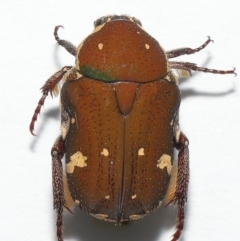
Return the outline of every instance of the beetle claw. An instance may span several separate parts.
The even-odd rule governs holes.
[[[211,42],[215,43],[214,42],[214,40],[212,40],[210,36],[206,36],[208,37],[208,41]]]
[[[58,33],[57,33],[59,28],[65,28],[61,25],[59,25],[55,27],[54,32],[55,40],[58,42],[60,39],[58,35]]]
[[[233,73],[235,76],[236,78],[237,74],[235,71],[236,69],[234,66],[233,69]]]

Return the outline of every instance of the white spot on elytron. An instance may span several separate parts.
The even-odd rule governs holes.
[[[138,156],[143,156],[144,154],[144,148],[140,148],[138,151]]]
[[[171,127],[172,126],[174,121],[173,119],[170,123]]]
[[[169,155],[165,154],[163,154],[157,162],[158,162],[157,167],[161,169],[165,168],[166,166],[167,170],[167,171],[169,175],[171,174],[172,166],[171,161],[171,157]]]
[[[109,216],[105,214],[90,214],[93,216],[97,218],[102,220],[107,218]]]
[[[80,203],[80,201],[76,199],[75,202],[76,205],[79,205]]]
[[[148,49],[151,47],[147,44],[145,44],[145,48]]]
[[[110,195],[106,195],[108,196],[105,196],[105,199],[110,199]]]
[[[71,122],[72,124],[75,123],[75,118],[71,118]]]
[[[109,154],[108,150],[105,148],[103,148],[103,152],[102,150],[101,155],[108,156]]]
[[[138,196],[135,194],[134,195],[133,194],[131,198],[134,199]]]
[[[103,45],[104,44],[100,43],[98,45],[99,50],[102,50],[103,49]]]
[[[159,208],[161,206],[162,202],[163,201],[159,201],[158,206]]]
[[[139,34],[141,33],[137,31],[137,34]]]
[[[188,146],[189,145],[188,141],[185,141],[185,146]]]
[[[132,220],[135,220],[143,218],[145,215],[145,214],[141,215],[131,215],[128,217]]]
[[[82,155],[82,153],[78,151],[78,152],[75,153],[75,154],[70,157],[70,162],[66,165],[66,169],[67,173],[73,173],[75,166],[81,167],[82,168],[87,166],[86,159],[87,161],[87,157]]]

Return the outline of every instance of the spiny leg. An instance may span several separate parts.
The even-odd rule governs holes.
[[[177,139],[175,143],[175,147],[179,150],[178,157],[177,170],[177,174],[176,187],[175,192],[173,198],[169,201],[167,205],[171,203],[177,204],[178,208],[178,212],[177,216],[178,218],[178,222],[176,228],[176,230],[171,241],[177,241],[179,238],[183,229],[184,223],[184,215],[185,217],[184,210],[185,204],[187,200],[187,195],[189,179],[189,150],[188,148],[189,142],[187,138],[183,133],[179,131],[179,134],[177,135]]]
[[[68,41],[60,39],[57,32],[58,32],[58,30],[61,26],[63,29],[63,26],[59,25],[55,27],[54,31],[54,35],[56,40],[58,44],[64,47],[68,52],[74,56],[76,56],[77,52],[77,48],[71,43]]]
[[[54,89],[59,82],[62,78],[66,72],[72,68],[72,66],[66,66],[61,69],[61,70],[57,72],[49,78],[41,89],[42,91],[42,96],[38,103],[38,104],[34,112],[34,114],[31,121],[30,126],[29,128],[32,135],[34,135],[34,133],[33,133],[35,121],[37,120],[37,117],[40,112],[41,108],[43,105],[47,96],[49,93],[49,91],[52,97],[52,91],[53,93]]]
[[[61,160],[65,154],[64,141],[60,135],[56,140],[53,146],[51,151],[52,159],[52,175],[53,195],[53,201],[54,209],[56,210],[57,214],[57,220],[56,224],[57,228],[57,235],[58,241],[63,241],[63,217],[62,219],[63,207],[64,207],[69,211],[71,212],[69,208],[66,206],[66,202],[64,196],[63,175],[62,163]]]
[[[237,74],[235,72],[235,68],[232,69],[234,70],[219,70],[206,68],[202,67],[198,67],[196,64],[188,62],[181,62],[173,61],[169,61],[169,65],[171,69],[182,69],[186,70],[191,73],[191,70],[196,71],[208,73],[219,74],[235,74],[235,77]]]
[[[182,48],[176,49],[169,51],[166,52],[166,54],[168,58],[168,59],[177,57],[183,55],[189,55],[197,52],[201,50],[207,46],[210,42],[213,42],[213,39],[212,41],[208,35],[208,40],[203,44],[199,47],[194,49],[188,48]]]

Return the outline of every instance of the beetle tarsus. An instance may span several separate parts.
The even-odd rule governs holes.
[[[208,40],[199,47],[194,49],[190,48],[182,48],[171,50],[166,52],[166,54],[168,58],[168,59],[173,58],[184,55],[188,55],[193,54],[200,51],[206,47],[210,42],[214,42],[208,35]]]
[[[33,133],[34,127],[34,125],[41,110],[41,108],[44,104],[45,100],[49,93],[52,95],[53,90],[62,78],[63,76],[68,70],[72,68],[72,66],[66,66],[61,69],[61,70],[57,72],[49,78],[41,89],[42,91],[42,97],[41,97],[35,110],[29,128],[32,135],[36,135]]]
[[[174,232],[173,237],[171,241],[177,241],[179,238],[183,229],[184,225],[184,206],[179,206],[178,211],[178,225],[177,223],[175,234]]]
[[[64,40],[60,39],[57,32],[58,32],[58,30],[61,26],[63,29],[63,26],[61,25],[59,25],[55,27],[54,32],[55,39],[59,45],[65,48],[68,52],[74,56],[76,56],[77,50],[77,49],[71,42]]]
[[[62,164],[61,160],[65,154],[64,141],[60,135],[56,140],[53,146],[51,151],[52,159],[52,177],[53,193],[54,209],[56,209],[57,215],[57,220],[56,224],[57,228],[57,233],[58,241],[62,241],[63,239],[63,220],[62,215],[63,211],[63,207],[65,207],[69,210],[70,209],[66,206],[66,202],[64,197],[63,178],[63,173]]]

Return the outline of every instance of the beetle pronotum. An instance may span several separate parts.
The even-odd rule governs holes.
[[[30,130],[33,135],[35,122],[47,95],[55,91],[62,78],[63,84],[61,91],[61,134],[54,143],[51,153],[52,157],[53,192],[54,204],[57,214],[57,236],[59,241],[63,240],[62,229],[63,225],[62,214],[64,207],[70,210],[66,201],[63,183],[63,174],[61,158],[66,155],[66,176],[71,196],[77,206],[97,218],[115,222],[119,224],[124,221],[139,219],[157,208],[164,200],[167,205],[174,202],[178,207],[178,221],[172,241],[178,240],[184,225],[184,207],[187,200],[187,193],[189,178],[189,142],[186,136],[180,130],[178,118],[178,113],[180,102],[180,92],[177,85],[177,78],[171,70],[177,70],[181,73],[190,75],[192,71],[219,74],[235,74],[234,70],[218,70],[199,67],[195,64],[187,62],[170,61],[170,59],[183,55],[190,55],[203,49],[212,41],[209,36],[206,42],[196,49],[182,48],[165,52],[158,42],[143,30],[141,22],[135,18],[124,15],[119,16],[115,15],[100,18],[94,22],[94,30],[77,48],[69,42],[59,38],[57,33],[60,26],[55,27],[54,34],[57,43],[62,46],[71,54],[76,57],[76,65],[64,67],[49,78],[42,88],[42,96],[35,110],[30,126]],[[173,162],[173,154],[174,148],[178,149],[178,160]]]

